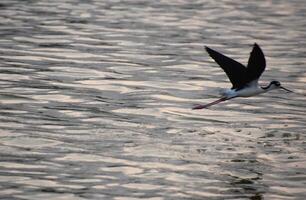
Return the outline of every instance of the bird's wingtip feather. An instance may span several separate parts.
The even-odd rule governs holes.
[[[208,53],[212,51],[212,49],[205,45],[205,47],[204,45],[205,49]]]
[[[260,48],[258,44],[255,42],[254,45],[254,47]]]

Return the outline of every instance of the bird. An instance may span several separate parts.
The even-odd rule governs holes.
[[[250,54],[247,66],[244,65],[206,46],[204,47],[212,59],[221,67],[228,77],[232,84],[232,88],[221,91],[221,98],[215,101],[208,104],[202,105],[197,105],[191,109],[200,109],[207,108],[211,106],[234,98],[241,97],[249,97],[258,95],[276,89],[282,89],[288,92],[294,92],[282,86],[280,82],[275,80],[271,81],[267,86],[261,86],[257,83],[260,77],[264,71],[266,67],[266,62],[265,57],[263,52],[257,43],[254,43],[253,48]]]

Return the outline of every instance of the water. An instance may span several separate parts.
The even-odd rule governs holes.
[[[105,1],[61,0],[24,1],[2,0],[0,4],[0,110],[1,114],[0,155],[0,199],[153,199],[304,199],[306,195],[306,141],[305,137],[306,119],[305,112],[306,54],[306,4],[304,0],[284,1],[186,1]],[[281,81],[285,87],[294,90],[298,95],[275,91],[250,99],[237,99],[217,105],[208,110],[190,110],[195,104],[211,102],[217,98],[218,87],[230,87],[225,74],[208,56],[203,47],[208,45],[246,64],[253,42],[260,44],[266,56],[268,67],[261,80],[263,85],[274,79]]]

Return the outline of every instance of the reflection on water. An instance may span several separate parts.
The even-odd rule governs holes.
[[[306,5],[304,1],[257,1],[252,3],[244,1],[149,1],[25,1],[5,0],[0,2],[0,113],[0,153],[0,198],[5,199],[221,199],[303,199],[306,195],[305,107],[305,83],[306,79],[305,60]],[[228,87],[228,81],[224,74],[208,56],[204,50],[203,45],[211,46],[245,63],[251,47],[255,41],[261,45],[267,56],[268,68],[262,79],[263,84],[275,79],[283,82],[285,86],[301,94],[288,94],[276,91],[249,99],[237,99],[219,105],[208,110],[195,111],[190,109],[194,104],[209,102],[216,97],[216,90],[220,87]]]

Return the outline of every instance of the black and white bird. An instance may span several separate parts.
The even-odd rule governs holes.
[[[195,109],[203,109],[221,102],[238,97],[248,97],[257,95],[263,93],[267,92],[274,89],[283,89],[289,92],[293,92],[283,87],[282,87],[279,81],[271,81],[268,86],[263,87],[258,85],[258,81],[261,75],[265,71],[266,63],[264,55],[259,45],[255,43],[251,52],[248,62],[247,67],[240,63],[208,47],[205,47],[208,53],[215,61],[225,72],[232,84],[232,89],[226,89],[221,92],[221,98],[211,103],[203,105],[198,105],[192,108]]]

